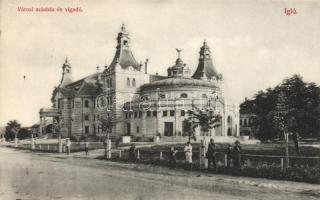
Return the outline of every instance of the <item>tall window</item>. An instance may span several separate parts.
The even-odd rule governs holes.
[[[138,125],[136,128],[136,132],[139,133],[140,129]]]
[[[85,126],[85,134],[89,134],[89,126]]]
[[[89,121],[89,115],[85,115],[84,118],[85,121]]]
[[[131,79],[127,78],[127,86],[130,86],[130,80]]]
[[[170,110],[170,116],[174,116],[175,111],[174,110]]]
[[[89,102],[90,101],[86,100],[84,102],[84,107],[87,108],[89,107]]]
[[[169,111],[163,111],[163,117],[166,117],[167,116],[167,112]]]
[[[185,110],[181,110],[181,116],[185,116]]]
[[[151,115],[151,111],[147,111],[147,117],[150,117]]]
[[[112,78],[109,79],[110,82],[109,83],[111,89],[113,87]]]
[[[136,85],[136,81],[134,77],[132,80],[132,86],[135,87]]]
[[[153,116],[156,117],[157,115],[157,111],[153,111]]]

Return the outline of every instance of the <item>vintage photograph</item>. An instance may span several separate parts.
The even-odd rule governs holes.
[[[314,0],[242,0],[42,0],[0,0],[0,200],[186,200],[210,199],[233,200],[316,200],[320,198],[320,1]]]

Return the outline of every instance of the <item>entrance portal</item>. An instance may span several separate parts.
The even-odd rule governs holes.
[[[173,122],[164,122],[165,127],[164,128],[164,136],[173,136]]]

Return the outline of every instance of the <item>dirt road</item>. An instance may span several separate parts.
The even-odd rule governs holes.
[[[317,186],[313,186],[311,190],[299,191],[295,192],[269,188],[259,187],[238,182],[226,181],[224,177],[220,176],[198,174],[194,172],[188,172],[181,170],[170,170],[164,167],[156,167],[150,166],[109,162],[92,159],[55,157],[54,154],[36,153],[8,148],[0,147],[0,200],[25,199],[66,199],[70,200],[77,199],[102,199],[106,200],[117,199],[141,200],[148,199],[177,199],[181,200],[186,199],[194,200],[199,199],[203,200],[208,199],[222,199],[226,200],[239,199],[268,199],[273,200],[280,199],[301,200],[306,199],[310,200],[319,198],[318,193],[314,193]]]

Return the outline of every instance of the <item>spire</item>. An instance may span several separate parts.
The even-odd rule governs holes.
[[[67,85],[68,84],[72,83],[73,80],[72,75],[72,68],[69,62],[68,63],[68,58],[66,57],[65,61],[62,67],[62,78],[60,83],[60,87],[63,87]]]
[[[222,75],[217,72],[213,64],[213,62],[211,56],[211,52],[206,40],[205,39],[201,48],[200,47],[199,57],[199,61],[198,66],[195,72],[192,77],[192,78],[197,79],[203,79],[212,80],[217,79],[215,80],[220,80],[222,79]]]
[[[122,24],[120,32],[118,33],[117,40],[116,52],[112,62],[110,65],[110,67],[113,71],[119,64],[123,69],[127,69],[130,65],[134,69],[138,71],[142,70],[141,69],[141,65],[135,59],[131,50],[130,43],[130,38],[129,33],[128,33],[124,24]]]

